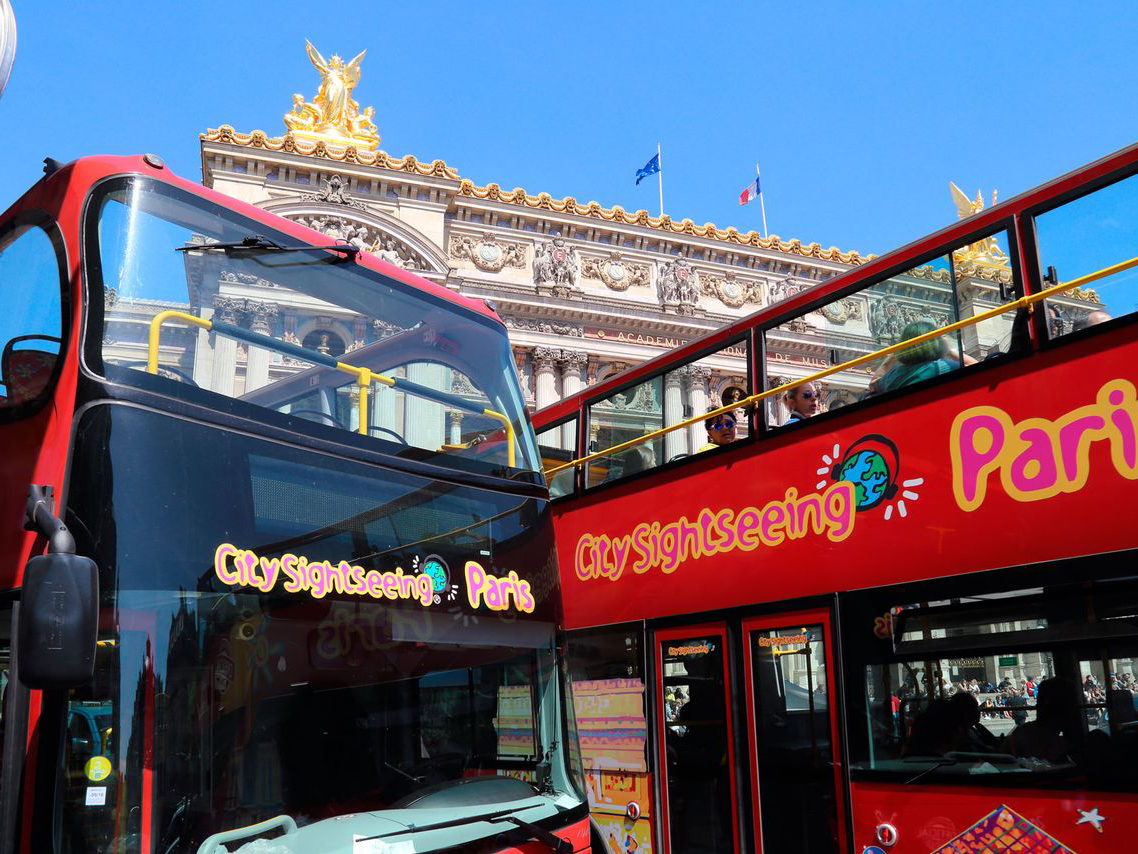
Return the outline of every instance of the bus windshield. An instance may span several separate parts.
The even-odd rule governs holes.
[[[543,500],[401,473],[135,407],[106,403],[87,410],[78,427],[69,518],[100,568],[103,603],[95,679],[70,696],[71,737],[65,745],[57,815],[63,851],[116,850],[195,852],[241,828],[277,820],[293,853],[351,849],[353,835],[397,838],[401,828],[469,819],[414,839],[417,852],[460,845],[510,829],[491,824],[488,813],[541,822],[579,803],[558,752],[563,741],[555,637],[557,584],[548,513]],[[230,852],[253,844],[253,834],[228,841]]]
[[[218,394],[253,409],[252,417],[273,419],[299,431],[347,435],[387,453],[493,474],[535,470],[535,453],[525,425],[524,406],[504,330],[469,312],[363,267],[352,259],[366,246],[354,235],[321,243],[338,249],[303,248],[299,240],[161,183],[133,176],[110,181],[96,189],[87,222],[88,267],[95,290],[102,284],[102,335],[92,335],[86,358],[110,379],[145,386],[219,407]]]

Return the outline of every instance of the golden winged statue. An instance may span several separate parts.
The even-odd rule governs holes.
[[[293,109],[283,117],[286,125],[295,136],[328,142],[341,147],[350,145],[373,151],[381,140],[374,122],[374,107],[368,107],[361,113],[358,102],[352,98],[352,92],[360,78],[360,64],[366,53],[366,49],[346,64],[337,54],[327,61],[307,39],[306,48],[309,59],[322,76],[320,88],[312,102],[307,102],[301,94],[293,94]]]
[[[953,252],[953,258],[956,265],[979,265],[991,267],[1008,267],[1009,259],[994,237],[988,237]],[[970,199],[954,182],[949,181],[950,190],[958,212],[958,219],[964,219],[984,210],[985,204],[982,192],[978,189],[975,199]],[[996,204],[998,192],[994,189],[992,193],[992,205]]]

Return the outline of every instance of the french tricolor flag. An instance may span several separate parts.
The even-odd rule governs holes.
[[[757,176],[755,180],[743,191],[739,194],[739,205],[745,205],[760,196],[761,192],[760,183],[760,178]]]

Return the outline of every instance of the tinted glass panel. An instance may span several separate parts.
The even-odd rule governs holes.
[[[661,642],[659,652],[662,660],[669,820],[669,837],[673,854],[733,851],[731,776],[728,741],[729,733],[725,703],[724,652],[720,636],[694,637]]]
[[[544,471],[548,471],[569,461],[576,457],[577,438],[576,434],[577,418],[575,417],[564,423],[547,429],[536,434],[538,450]],[[566,469],[553,475],[546,475],[551,497],[556,498],[574,492],[575,469]]]
[[[804,850],[815,852],[838,851],[835,788],[823,626],[815,625],[753,632],[750,639],[754,670],[756,733],[755,749],[758,757],[760,809],[763,851]]]
[[[645,687],[640,629],[630,628],[575,633],[569,637],[568,656],[586,789],[594,821],[612,850],[638,850],[651,847],[655,814],[652,808],[652,779],[649,775]],[[627,821],[626,814],[630,802],[640,806],[641,818],[634,823]]]
[[[221,208],[140,178],[108,184],[92,205],[93,265],[107,291],[99,355],[111,377],[197,398],[208,405],[219,405],[199,389],[293,416],[299,430],[312,424],[369,437],[387,452],[485,471],[499,471],[512,462],[513,467],[534,470],[537,462],[505,333],[461,310],[416,292],[410,287],[370,272],[338,253],[311,250],[283,251],[272,246],[296,246],[298,241]],[[231,247],[257,234],[271,242],[262,247]],[[360,378],[359,368],[380,376]],[[156,348],[154,368],[149,365],[151,348]]]
[[[60,817],[64,851],[140,848],[141,815],[152,815],[154,850],[192,853],[210,834],[289,814],[322,851],[320,819],[348,816],[334,826],[344,833],[356,814],[396,809],[441,787],[449,808],[476,805],[478,785],[454,785],[475,778],[536,780],[538,760],[549,754],[560,791],[571,791],[561,761],[553,625],[557,576],[544,501],[431,480],[244,436],[134,408],[102,405],[87,411],[78,429],[69,512],[82,552],[95,558],[102,572],[102,644],[94,683],[73,695]],[[84,810],[91,758],[102,755],[111,767],[99,809]],[[534,788],[520,784],[506,801],[537,797]],[[439,820],[442,812],[423,808],[423,822]]]
[[[739,341],[609,397],[590,406],[590,451],[602,451],[627,441],[682,422],[751,395],[748,348],[746,341]],[[589,466],[588,485],[619,479],[655,466],[728,445],[746,436],[749,432],[748,413],[740,409],[706,422],[699,422],[597,460]]]
[[[55,247],[45,231],[37,227],[25,227],[9,233],[0,240],[0,374],[0,412],[37,400],[45,394],[54,374],[61,344],[61,280],[60,261]]]
[[[920,604],[888,605],[880,594],[874,598],[873,643],[863,636],[857,647],[861,682],[853,688],[867,727],[852,726],[854,768],[923,781],[982,782],[1000,774],[1018,785],[1048,785],[1138,788],[1138,744],[1132,724],[1138,721],[1134,699],[1138,690],[1138,590],[1130,583],[989,593],[932,600],[913,594]]]
[[[766,332],[768,387],[777,387],[997,307],[1012,298],[1015,283],[1006,233],[997,232],[804,314]],[[969,364],[1007,352],[1012,348],[1014,314],[1001,315],[793,390],[770,401],[767,421],[773,426],[793,423],[877,394],[917,384]]]
[[[1039,216],[1035,222],[1041,270],[1046,273],[1054,267],[1053,284],[1070,281],[1135,257],[1138,244],[1138,176],[1131,176]],[[1069,291],[1047,302],[1049,326],[1052,335],[1061,335],[1133,312],[1138,308],[1138,269],[1132,268],[1082,287]]]

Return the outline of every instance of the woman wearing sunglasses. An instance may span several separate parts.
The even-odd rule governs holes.
[[[805,419],[817,414],[820,408],[820,399],[817,386],[813,383],[807,383],[786,392],[785,397],[790,413],[786,423],[791,423]]]
[[[736,438],[736,419],[732,413],[724,413],[709,417],[704,421],[708,436],[708,442],[699,448],[699,452],[707,451],[734,442]]]

